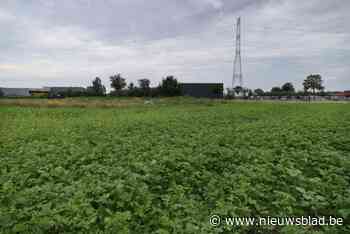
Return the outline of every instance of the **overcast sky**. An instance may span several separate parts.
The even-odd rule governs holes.
[[[244,85],[252,89],[260,87],[266,90],[290,81],[299,89],[303,80],[308,74],[317,73],[322,74],[327,90],[339,90],[350,89],[350,0],[182,0],[0,0],[0,86],[12,87],[71,86],[87,86],[95,76],[101,77],[105,85],[109,87],[109,76],[120,72],[129,82],[148,77],[155,86],[165,75],[174,75],[180,82],[224,82],[227,87],[231,84],[234,52],[233,25],[238,16],[242,16],[242,51]]]

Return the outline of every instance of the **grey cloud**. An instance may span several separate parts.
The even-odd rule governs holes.
[[[31,1],[9,1],[3,6],[18,15],[24,15],[31,19],[40,20],[49,24],[49,26],[78,26],[88,30],[93,30],[104,39],[119,41],[132,38],[149,39],[158,39],[200,31],[210,22],[223,13],[230,14],[234,11],[261,1],[244,0],[246,1],[212,0],[180,0],[174,1],[154,0],[150,1],[138,0],[127,1],[107,0],[98,1],[86,0],[79,0],[75,1],[67,0],[56,1],[52,0],[38,1],[33,0]]]
[[[348,80],[350,55],[350,29],[347,23],[349,19],[350,2],[346,0],[324,1],[320,0],[298,1],[276,0],[187,0],[167,1],[161,0],[143,1],[139,0],[121,1],[103,0],[99,1],[87,0],[26,0],[3,0],[0,4],[0,23],[2,38],[0,44],[0,85],[18,86],[60,84],[76,83],[86,85],[94,76],[102,76],[107,83],[108,76],[120,71],[132,81],[145,76],[152,78],[153,85],[158,83],[162,76],[172,73],[184,81],[222,81],[229,85],[232,74],[233,44],[232,26],[235,18],[240,15],[243,20],[243,67],[247,85],[252,88],[261,87],[266,89],[290,80],[299,85],[308,73],[319,73],[323,74],[330,89],[341,89],[350,84]]]

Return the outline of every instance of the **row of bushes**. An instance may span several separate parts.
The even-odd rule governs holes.
[[[55,92],[49,94],[49,98],[70,97],[93,96],[108,96],[131,97],[162,97],[181,96],[181,91],[180,86],[176,78],[169,76],[163,79],[159,86],[155,87],[150,87],[150,81],[147,79],[143,79],[139,80],[139,86],[135,87],[132,82],[127,86],[124,78],[122,78],[119,74],[115,76],[111,76],[111,86],[114,90],[107,94],[105,86],[102,84],[101,79],[97,77],[93,80],[92,85],[83,91],[74,91],[73,89],[69,89],[65,91]]]

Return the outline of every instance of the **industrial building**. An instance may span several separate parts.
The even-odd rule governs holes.
[[[0,88],[1,91],[3,96],[8,97],[29,97],[31,96],[29,88]]]
[[[54,95],[64,93],[70,93],[68,92],[75,93],[83,93],[87,90],[83,87],[45,87],[45,89],[49,89],[51,91],[49,91],[51,95]]]
[[[224,83],[180,83],[180,88],[183,96],[188,96],[202,98],[223,98]]]
[[[63,93],[83,93],[87,90],[86,89],[82,87],[54,87],[34,88],[1,88],[0,86],[0,90],[5,97],[41,97],[56,96]]]
[[[336,95],[338,97],[350,98],[350,90],[347,90],[343,92],[337,92]]]

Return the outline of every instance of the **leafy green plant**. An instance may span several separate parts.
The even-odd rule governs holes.
[[[0,232],[7,233],[317,233],[349,233],[350,196],[350,113],[348,104],[298,104],[211,102],[202,101],[195,103],[185,101],[159,101],[156,105],[111,109],[89,108],[40,108],[0,107]],[[236,227],[228,226],[210,227],[208,220],[211,214],[226,216],[276,217],[295,216],[331,216],[344,218],[346,225],[313,228],[307,227]]]

